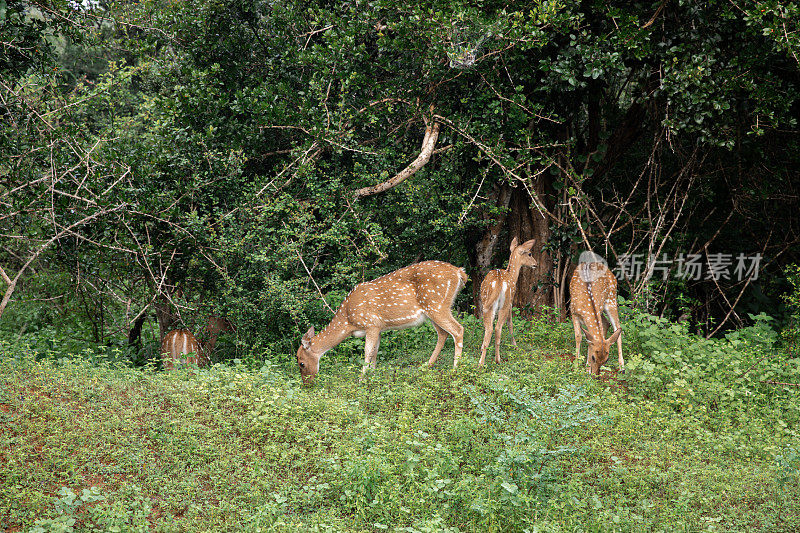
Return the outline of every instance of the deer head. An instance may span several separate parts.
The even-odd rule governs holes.
[[[213,351],[220,334],[225,333],[236,333],[236,329],[228,319],[214,315],[208,317],[207,323],[205,327],[205,334],[206,340],[202,348],[210,355]]]
[[[535,243],[535,239],[531,239],[519,245],[517,244],[518,240],[515,236],[511,241],[510,248],[511,255],[509,259],[508,271],[512,271],[512,265],[516,266],[517,269],[523,266],[536,267],[538,262],[532,257],[531,250]]]
[[[310,342],[315,335],[314,327],[311,327],[301,339],[301,343],[296,356],[301,375],[303,382],[307,384],[311,383],[318,372],[319,368],[319,362],[321,354],[314,354]]]
[[[600,367],[608,360],[610,347],[613,343],[617,343],[619,359],[619,372],[624,374],[624,362],[622,354],[621,328],[617,305],[617,281],[614,275],[603,263],[596,262],[580,263],[573,274],[570,283],[570,305],[576,344],[576,365],[581,360],[580,349],[582,334],[586,336],[589,345],[586,360],[587,369],[593,374],[599,374]],[[606,329],[610,325],[615,331],[609,338],[605,339]]]
[[[609,359],[610,348],[618,339],[622,331],[621,329],[617,329],[608,339],[598,338],[594,336],[587,330],[583,328],[583,331],[586,336],[588,343],[588,350],[587,359],[589,372],[598,376],[601,366]]]

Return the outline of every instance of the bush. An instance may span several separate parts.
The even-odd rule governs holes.
[[[678,411],[696,408],[715,410],[722,408],[765,406],[778,402],[790,412],[792,420],[800,420],[800,401],[792,390],[775,383],[800,383],[800,360],[791,357],[777,349],[778,335],[772,326],[773,319],[765,314],[751,315],[753,325],[731,332],[721,339],[707,339],[689,332],[685,324],[672,322],[623,305],[624,344],[627,348],[626,378],[634,394],[653,399],[657,398],[667,401]]]
[[[787,268],[786,274],[788,280],[791,285],[791,290],[784,295],[784,300],[787,306],[789,313],[789,319],[782,336],[788,350],[792,357],[800,357],[800,265],[792,265]]]

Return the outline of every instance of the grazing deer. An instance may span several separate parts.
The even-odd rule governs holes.
[[[228,332],[232,333],[236,333],[236,329],[228,319],[216,316],[209,316],[205,329],[205,335],[207,339],[201,348],[210,356],[213,352],[217,341],[220,334]]]
[[[484,328],[484,336],[481,348],[481,354],[479,365],[484,365],[486,354],[491,339],[493,328],[495,332],[495,362],[500,364],[500,341],[504,323],[508,320],[512,343],[516,347],[513,331],[512,310],[513,300],[520,271],[523,266],[535,267],[538,263],[531,255],[530,251],[535,242],[535,238],[519,245],[515,236],[510,245],[511,254],[506,270],[491,270],[484,279],[480,287],[480,312],[483,318]],[[493,324],[497,315],[497,323],[496,328]]]
[[[297,359],[303,381],[309,384],[318,373],[320,356],[350,336],[365,337],[365,354],[362,376],[370,366],[375,369],[381,331],[403,329],[420,325],[427,319],[431,320],[438,335],[437,343],[427,365],[434,365],[444,345],[448,334],[453,337],[455,344],[454,369],[457,365],[463,349],[463,327],[453,316],[451,310],[456,296],[468,279],[463,269],[441,261],[426,261],[407,266],[371,281],[358,284],[347,296],[326,328],[316,336],[312,326],[303,337],[297,353]]]
[[[570,309],[573,323],[576,346],[576,365],[580,357],[581,329],[586,336],[588,344],[586,363],[589,372],[595,375],[599,374],[600,368],[608,359],[611,345],[616,341],[619,355],[619,373],[624,373],[624,362],[622,352],[621,326],[617,306],[617,280],[613,273],[601,262],[584,263],[579,264],[570,280]],[[615,329],[614,333],[606,340],[605,335],[609,323]]]
[[[208,364],[218,337],[221,333],[234,331],[233,326],[227,319],[211,316],[208,320],[205,330],[207,339],[202,345],[188,329],[180,329],[171,331],[165,335],[161,345],[162,365],[165,370],[172,370],[176,361],[196,364],[201,367]]]

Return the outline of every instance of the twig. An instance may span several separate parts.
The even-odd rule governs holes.
[[[791,386],[800,387],[800,383],[796,383],[780,382],[769,380],[760,380],[761,383],[764,383],[770,385],[774,385]]]
[[[486,177],[488,173],[488,168],[484,173],[478,186],[469,204],[465,209],[458,221],[459,226],[471,208],[481,189]]]
[[[749,373],[754,369],[755,369],[758,364],[766,358],[773,354],[771,353],[773,352],[767,352],[765,355],[760,358],[752,365],[745,371],[735,378],[738,379],[743,377]]]
[[[659,5],[657,9],[648,22],[645,23],[641,28],[641,29],[645,29],[652,25],[665,6],[667,2],[667,0],[662,0],[661,4]]]
[[[715,278],[712,275],[712,279],[728,305],[729,305],[729,309],[725,317],[713,331],[706,336],[706,338],[710,338],[719,331],[721,327],[725,324],[732,314],[735,314],[734,310],[753,277],[755,273],[750,275],[732,305],[730,303],[725,296]],[[770,234],[767,238],[761,253],[764,254],[772,232]],[[707,264],[710,266],[710,262],[708,258],[708,249],[705,248]]]
[[[313,277],[311,273],[301,255],[297,249],[295,251],[299,259],[318,292],[322,301],[332,314],[335,314],[335,312],[329,305],[325,299],[319,287]]]

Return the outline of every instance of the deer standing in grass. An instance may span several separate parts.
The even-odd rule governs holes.
[[[232,332],[233,328],[230,322],[223,318],[210,316],[205,328],[207,339],[202,345],[188,329],[173,330],[166,334],[161,345],[162,365],[165,370],[173,369],[175,362],[190,363],[195,364],[201,367],[208,364],[219,335],[225,332]]]
[[[608,360],[611,344],[617,343],[619,359],[619,373],[624,373],[624,362],[622,352],[621,326],[617,306],[617,280],[613,273],[602,262],[582,262],[577,267],[570,281],[570,306],[576,345],[576,366],[580,362],[581,331],[586,335],[588,346],[586,361],[589,373],[599,375],[600,367]],[[608,339],[604,338],[609,324],[615,331]]]
[[[321,356],[350,336],[365,337],[365,354],[362,376],[370,366],[375,369],[381,331],[403,329],[420,325],[427,319],[431,320],[438,335],[437,343],[427,365],[434,365],[445,343],[448,334],[453,337],[455,345],[454,369],[458,364],[463,348],[463,327],[452,315],[452,307],[456,296],[468,279],[464,270],[442,261],[425,261],[405,267],[371,281],[358,284],[345,299],[329,324],[316,336],[312,326],[303,337],[297,353],[297,359],[303,381],[307,383],[312,382],[318,371]]]
[[[500,341],[504,323],[508,321],[513,346],[517,346],[513,332],[512,309],[514,296],[520,271],[523,266],[535,267],[538,263],[531,255],[531,249],[535,242],[535,238],[518,246],[515,236],[510,245],[510,256],[508,265],[505,270],[490,270],[481,284],[479,296],[480,300],[480,310],[484,325],[484,336],[481,348],[481,356],[478,365],[484,365],[487,351],[491,339],[493,328],[495,331],[495,362],[500,364]],[[494,327],[494,320],[497,315],[497,323]]]

